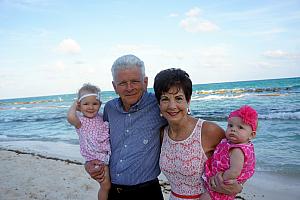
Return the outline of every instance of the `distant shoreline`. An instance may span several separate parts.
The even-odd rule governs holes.
[[[213,84],[213,85],[229,83],[244,82],[249,82],[264,81],[277,80],[284,79],[282,80],[289,79],[295,79],[300,78],[300,77],[284,77],[282,78],[270,78],[254,80],[241,80],[229,81],[217,82],[199,83],[194,83],[193,86],[200,86]],[[0,97],[0,101],[12,100],[19,99],[36,98],[43,98],[53,96],[71,95],[73,95],[76,93],[72,93],[67,92],[67,93],[52,94],[42,95],[31,96],[15,97]],[[102,92],[110,92],[114,93],[114,90],[102,90]],[[149,87],[148,89],[154,91],[152,90],[154,89]]]

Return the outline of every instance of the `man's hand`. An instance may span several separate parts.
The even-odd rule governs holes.
[[[104,164],[98,160],[94,160],[86,162],[85,167],[85,169],[90,176],[94,179],[100,183],[104,180],[104,174],[105,176],[104,169]]]
[[[224,182],[222,175],[222,173],[218,172],[215,176],[210,178],[210,183],[212,190],[217,192],[222,193],[229,195],[234,195],[241,192],[243,188],[242,187],[237,181],[236,179],[232,180],[228,180]]]

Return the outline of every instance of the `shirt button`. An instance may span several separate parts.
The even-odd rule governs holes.
[[[129,117],[132,115],[128,114]]]
[[[128,133],[129,131],[127,128],[126,132]]]
[[[124,161],[122,160],[121,158],[120,162]]]
[[[120,176],[120,174],[117,174],[117,176]]]
[[[124,145],[125,149],[127,146],[128,145]]]

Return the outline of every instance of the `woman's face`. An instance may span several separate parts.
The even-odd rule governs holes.
[[[184,118],[187,116],[187,110],[189,106],[189,101],[188,103],[186,99],[184,93],[182,89],[178,90],[178,88],[176,87],[171,87],[168,92],[162,94],[160,100],[159,104],[160,106],[160,110],[162,114],[167,120],[170,123],[175,122],[179,122]]]

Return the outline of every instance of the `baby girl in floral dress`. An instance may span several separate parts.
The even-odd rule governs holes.
[[[100,89],[94,85],[88,84],[84,84],[82,88],[78,91],[78,98],[73,104],[69,110],[67,118],[69,123],[74,126],[79,137],[80,153],[84,157],[86,161],[97,160],[101,161],[104,166],[104,180],[98,181],[100,184],[100,189],[98,193],[98,200],[106,200],[108,197],[108,193],[111,186],[108,167],[111,151],[109,139],[109,131],[108,122],[104,122],[100,113],[99,115],[99,110],[101,105],[100,96]]]

